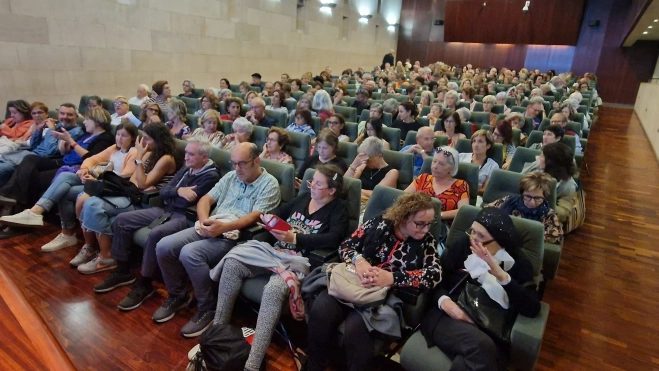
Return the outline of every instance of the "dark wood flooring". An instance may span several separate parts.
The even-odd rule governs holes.
[[[548,285],[544,300],[550,304],[551,310],[537,370],[659,370],[659,273],[659,166],[639,123],[630,110],[601,107],[598,121],[590,136],[586,157],[591,175],[582,170],[581,180],[587,193],[587,218],[584,226],[567,237],[557,279]],[[68,262],[77,252],[72,248],[49,254],[42,254],[39,247],[57,235],[56,227],[48,226],[31,234],[0,242],[0,263],[44,320],[78,370],[182,370],[187,363],[186,353],[198,341],[181,338],[179,328],[194,314],[192,309],[183,310],[170,322],[160,325],[152,324],[151,315],[162,302],[166,293],[161,285],[156,295],[135,311],[123,313],[115,307],[128,291],[126,287],[104,295],[94,294],[92,286],[103,279],[107,274],[84,276],[68,266]],[[268,370],[294,370],[293,361],[282,341],[277,338],[268,351]],[[0,335],[1,349],[10,349],[4,344],[19,342],[24,335],[14,321],[2,319],[0,330],[16,337]],[[39,369],[39,364],[15,364],[0,351],[0,369]],[[233,313],[243,323],[254,324],[255,315],[242,307]]]

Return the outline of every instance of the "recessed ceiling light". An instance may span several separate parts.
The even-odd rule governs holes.
[[[654,23],[659,22],[659,19],[655,19],[654,22],[656,22]]]
[[[652,29],[654,27],[652,26],[648,26],[649,29]]]
[[[644,35],[649,33],[646,31],[642,33],[644,34]]]

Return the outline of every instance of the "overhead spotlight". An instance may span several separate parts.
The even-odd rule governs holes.
[[[372,15],[361,15],[359,19],[359,22],[364,24],[368,24],[369,19],[373,18],[372,17]]]
[[[654,27],[652,26],[648,26],[648,29],[652,29]]]
[[[524,6],[522,10],[523,10],[524,13],[528,13],[530,4],[530,1],[526,1]]]
[[[646,31],[643,32],[644,36],[645,35],[649,33]]]
[[[655,23],[659,22],[659,19],[655,19],[654,21]]]
[[[320,6],[320,11],[327,14],[332,14],[332,8],[333,10],[336,6],[336,4],[334,3],[323,3],[321,7]]]
[[[399,24],[389,24],[387,28],[389,31],[393,32],[395,31],[395,27]]]

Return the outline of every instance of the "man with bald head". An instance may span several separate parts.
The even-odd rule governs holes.
[[[278,206],[280,202],[280,189],[277,179],[260,166],[260,152],[255,144],[246,142],[237,145],[231,152],[231,166],[235,169],[228,173],[205,195],[199,199],[196,210],[198,221],[195,227],[189,228],[161,239],[156,246],[156,255],[169,296],[165,302],[154,314],[152,320],[157,323],[162,323],[171,319],[179,309],[186,307],[191,302],[186,283],[186,276],[189,276],[197,301],[197,314],[180,330],[183,337],[197,337],[211,324],[215,314],[217,296],[209,274],[210,269],[219,263],[229,250],[236,245],[235,232],[252,225],[258,221],[260,216]]]
[[[399,152],[414,154],[414,177],[418,176],[423,165],[425,158],[429,156],[434,156],[435,152],[434,143],[434,135],[433,131],[430,127],[424,126],[419,129],[416,134],[416,144],[403,147]]]
[[[245,118],[250,121],[254,125],[270,128],[276,124],[273,119],[265,115],[265,102],[262,98],[258,97],[251,98],[250,104],[250,110],[246,113]]]

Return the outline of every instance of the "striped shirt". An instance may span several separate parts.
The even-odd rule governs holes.
[[[265,214],[279,205],[281,198],[279,184],[275,177],[269,174],[265,169],[261,168],[262,174],[252,183],[246,184],[237,177],[235,170],[228,173],[212,188],[208,194],[218,203],[212,213],[214,215],[220,213],[228,213],[240,218],[254,211],[259,211]]]

